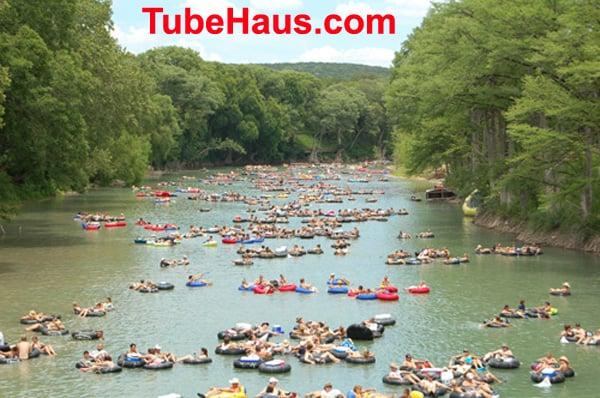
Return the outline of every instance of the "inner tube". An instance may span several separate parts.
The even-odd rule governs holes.
[[[374,316],[374,321],[377,323],[384,326],[391,326],[396,324],[396,320],[389,314],[379,314]]]
[[[103,374],[114,373],[118,373],[122,371],[122,367],[115,365],[116,366],[108,367],[104,367],[99,370],[99,373]]]
[[[571,294],[570,292],[566,292],[556,291],[550,291],[549,295],[560,296],[570,296]]]
[[[452,392],[449,394],[449,398],[483,398],[483,396],[474,392]]]
[[[88,311],[85,317],[102,317],[106,315],[106,312],[102,310],[98,310],[95,309]],[[78,315],[82,312],[80,311],[75,311],[74,309],[74,314]]]
[[[37,358],[41,355],[41,351],[40,350],[36,348],[31,351],[28,356],[28,359],[33,359]]]
[[[390,293],[396,293],[398,292],[398,288],[394,286],[390,285],[391,286],[381,287],[380,287],[381,289],[386,291]]]
[[[570,378],[575,376],[575,373],[573,369],[571,368],[570,368],[564,372],[563,373],[565,377],[566,378]]]
[[[441,388],[437,389],[434,393],[429,393],[424,391],[420,388],[419,387],[415,387],[414,389],[421,392],[424,396],[429,397],[440,397],[447,393],[447,389]]]
[[[427,294],[430,292],[430,288],[426,286],[422,287],[415,286],[411,286],[407,288],[407,291],[412,294]]]
[[[422,261],[417,258],[413,258],[415,257],[411,258],[405,259],[405,264],[408,265],[421,265]]]
[[[97,332],[93,330],[83,330],[79,331],[76,331],[71,333],[72,338],[75,340],[96,340],[100,337],[97,336]]]
[[[382,378],[382,382],[386,384],[393,385],[412,385],[412,383],[406,379],[402,379],[392,378],[388,376],[390,375],[387,375]]]
[[[542,382],[547,376],[549,378],[551,383],[554,384],[563,383],[565,380],[565,376],[563,373],[559,372],[555,372],[555,374],[551,376],[545,375],[538,373],[532,372],[531,375],[531,379],[534,383],[538,383]]]
[[[274,292],[275,291],[271,288],[266,286],[255,286],[253,289],[254,294],[273,294]]]
[[[208,285],[204,282],[200,281],[192,281],[190,282],[186,282],[186,286],[191,287],[203,287]]]
[[[330,286],[346,286],[349,284],[343,279],[336,278],[338,279],[328,280],[327,280],[326,284]]]
[[[332,286],[328,288],[327,293],[332,294],[347,294],[349,290],[350,289],[346,286]]]
[[[26,319],[22,318],[20,319],[20,323],[26,325],[30,325],[34,324],[47,322],[52,321],[58,319],[60,319],[60,316],[51,315],[47,315],[40,320],[42,321],[39,321],[35,319]]]
[[[345,361],[352,364],[372,364],[376,362],[376,358],[374,357],[367,358],[361,357],[353,357],[349,356],[345,358]]]
[[[243,340],[247,338],[246,334],[237,331],[233,333],[229,330],[224,330],[226,331],[222,331],[217,334],[218,339],[222,340],[226,337],[227,337],[232,341],[239,341]]]
[[[17,358],[8,358],[0,357],[0,365],[6,365],[19,363],[21,361]]]
[[[69,334],[69,331],[65,329],[63,330],[58,331],[48,330],[49,329],[45,326],[44,325],[41,329],[40,327],[40,332],[42,335],[49,336],[61,336]]]
[[[207,357],[203,358],[196,358],[196,357],[191,359],[189,358],[182,361],[183,364],[196,365],[203,364],[207,364],[212,362],[212,359]]]
[[[331,354],[335,357],[339,359],[346,359],[348,356],[350,350],[351,352],[351,349],[347,347],[343,346],[336,346],[338,347],[333,347],[330,351]]]
[[[328,364],[332,363],[333,361],[330,357],[321,355],[321,353],[317,353],[313,354],[313,360],[315,363],[315,365],[319,365]],[[313,365],[303,356],[302,355],[298,360],[302,363]]]
[[[75,368],[78,369],[84,369],[89,367],[89,363],[87,363],[82,360],[80,360],[75,364]]]
[[[173,284],[166,282],[161,282],[157,283],[157,289],[160,290],[173,290],[175,286]]]
[[[125,354],[121,354],[118,359],[117,362],[118,365],[125,368],[138,368],[142,367],[146,364],[145,360],[141,358],[137,358],[129,357]]]
[[[347,328],[346,332],[347,336],[353,340],[367,340],[365,341],[373,340],[375,336],[374,335],[373,331],[366,326],[361,324],[352,324]]]
[[[387,301],[395,301],[399,300],[399,296],[397,293],[387,292],[378,292],[377,294],[376,292],[376,297],[378,300]]]
[[[377,294],[375,293],[361,293],[363,294],[358,294],[355,298],[359,300],[373,300],[377,299]]]
[[[266,362],[260,364],[258,368],[259,372],[264,373],[286,373],[291,371],[291,366],[285,362],[280,360],[275,360]]]
[[[215,349],[215,353],[219,355],[244,355],[245,353],[245,349],[239,347],[235,348],[233,347],[226,349],[224,349],[219,346]]]
[[[151,288],[145,287],[138,290],[141,293],[157,293],[158,291],[158,289],[156,288]]]
[[[311,289],[306,289],[298,286],[295,290],[296,293],[305,294],[310,294],[315,293],[315,290]]]
[[[297,287],[295,284],[291,283],[292,284],[288,284],[280,286],[279,286],[278,290],[282,292],[291,292],[296,291]]]
[[[254,285],[250,285],[246,287],[240,286],[238,288],[239,291],[253,291],[255,287]]]
[[[237,369],[258,369],[259,366],[263,363],[262,360],[245,357],[241,357],[233,362],[233,367]]]
[[[165,361],[167,362],[162,362],[158,364],[146,364],[142,367],[147,370],[160,370],[169,369],[173,368],[173,362],[171,362]]]
[[[520,367],[520,361],[514,357],[509,357],[507,358],[492,358],[486,363],[490,368],[505,369],[515,369]]]

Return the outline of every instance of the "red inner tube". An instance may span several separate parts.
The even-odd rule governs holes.
[[[257,294],[273,294],[273,290],[269,287],[261,286],[256,286],[253,290],[254,293]]]
[[[108,222],[103,225],[108,228],[115,227],[123,227],[127,226],[127,223],[123,221],[120,221],[116,222]]]
[[[407,291],[410,293],[415,294],[426,294],[430,292],[430,288],[426,286],[422,287],[412,286],[408,288],[407,287]]]
[[[391,285],[386,287],[382,287],[380,288],[388,292],[392,293],[396,293],[398,292],[398,288],[394,286]]]
[[[231,238],[224,238],[223,240],[222,238],[222,243],[227,244],[235,244],[237,243],[237,239]]]
[[[278,288],[279,291],[284,292],[293,292],[296,290],[297,286],[294,284],[286,284],[288,285],[283,285]]]
[[[385,292],[380,292],[376,294],[377,299],[384,301],[395,301],[399,300],[399,296],[397,293]]]

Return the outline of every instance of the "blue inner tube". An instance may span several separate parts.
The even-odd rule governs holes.
[[[197,281],[191,281],[193,282],[188,282],[187,281],[186,286],[191,287],[203,287],[207,285],[205,282]]]
[[[123,354],[118,358],[117,363],[118,365],[125,368],[139,368],[145,365],[145,361],[141,358],[137,357],[129,357],[125,355],[127,354]]]
[[[305,294],[309,294],[316,293],[311,289],[306,289],[301,287],[297,287],[295,291],[296,291],[296,293]]]
[[[238,290],[241,291],[253,291],[255,286],[253,285],[249,285],[249,286],[245,288],[241,286],[238,287]]]
[[[328,293],[333,294],[347,294],[349,290],[347,286],[337,286],[333,287],[330,287],[327,291]]]
[[[364,293],[356,296],[356,299],[361,300],[376,300],[377,297],[375,293]]]
[[[259,366],[263,363],[260,359],[252,360],[244,360],[242,358],[235,360],[233,363],[233,367],[237,369],[258,369]]]
[[[268,362],[260,364],[258,368],[260,372],[265,373],[285,373],[291,371],[291,366],[287,363],[285,363],[277,365],[272,365],[268,363],[270,362]]]

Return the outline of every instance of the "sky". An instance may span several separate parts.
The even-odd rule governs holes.
[[[137,54],[158,46],[176,45],[194,49],[206,60],[233,63],[322,62],[344,62],[389,67],[396,52],[410,32],[420,24],[430,5],[430,0],[113,0],[114,36],[123,48]],[[353,13],[362,15],[375,13],[396,15],[396,33],[392,35],[343,34],[337,35],[243,35],[237,33],[233,35],[210,35],[205,33],[198,35],[150,35],[149,30],[149,16],[141,11],[143,7],[164,7],[166,12],[183,14],[184,7],[190,7],[193,11],[203,15],[215,13],[225,15],[226,8],[231,7],[238,10],[242,7],[249,7],[251,13],[280,14],[289,14],[307,13],[317,25],[327,14],[336,13],[343,16]]]

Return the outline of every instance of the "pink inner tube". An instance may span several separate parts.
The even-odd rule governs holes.
[[[411,286],[407,288],[407,290],[408,292],[414,294],[426,294],[430,292],[430,288],[426,286],[423,287]]]
[[[347,295],[350,297],[355,297],[359,294],[356,292],[350,291]]]
[[[398,288],[394,286],[390,285],[391,286],[383,287],[383,286],[380,288],[390,293],[396,293],[398,292]]]
[[[284,292],[295,292],[295,291],[297,287],[295,284],[286,284],[288,285],[283,285],[278,288],[279,291]]]
[[[273,294],[273,292],[270,288],[263,286],[256,286],[253,290],[254,294]]]
[[[397,293],[387,292],[380,292],[376,294],[377,299],[384,301],[395,301],[399,300],[399,296]]]

